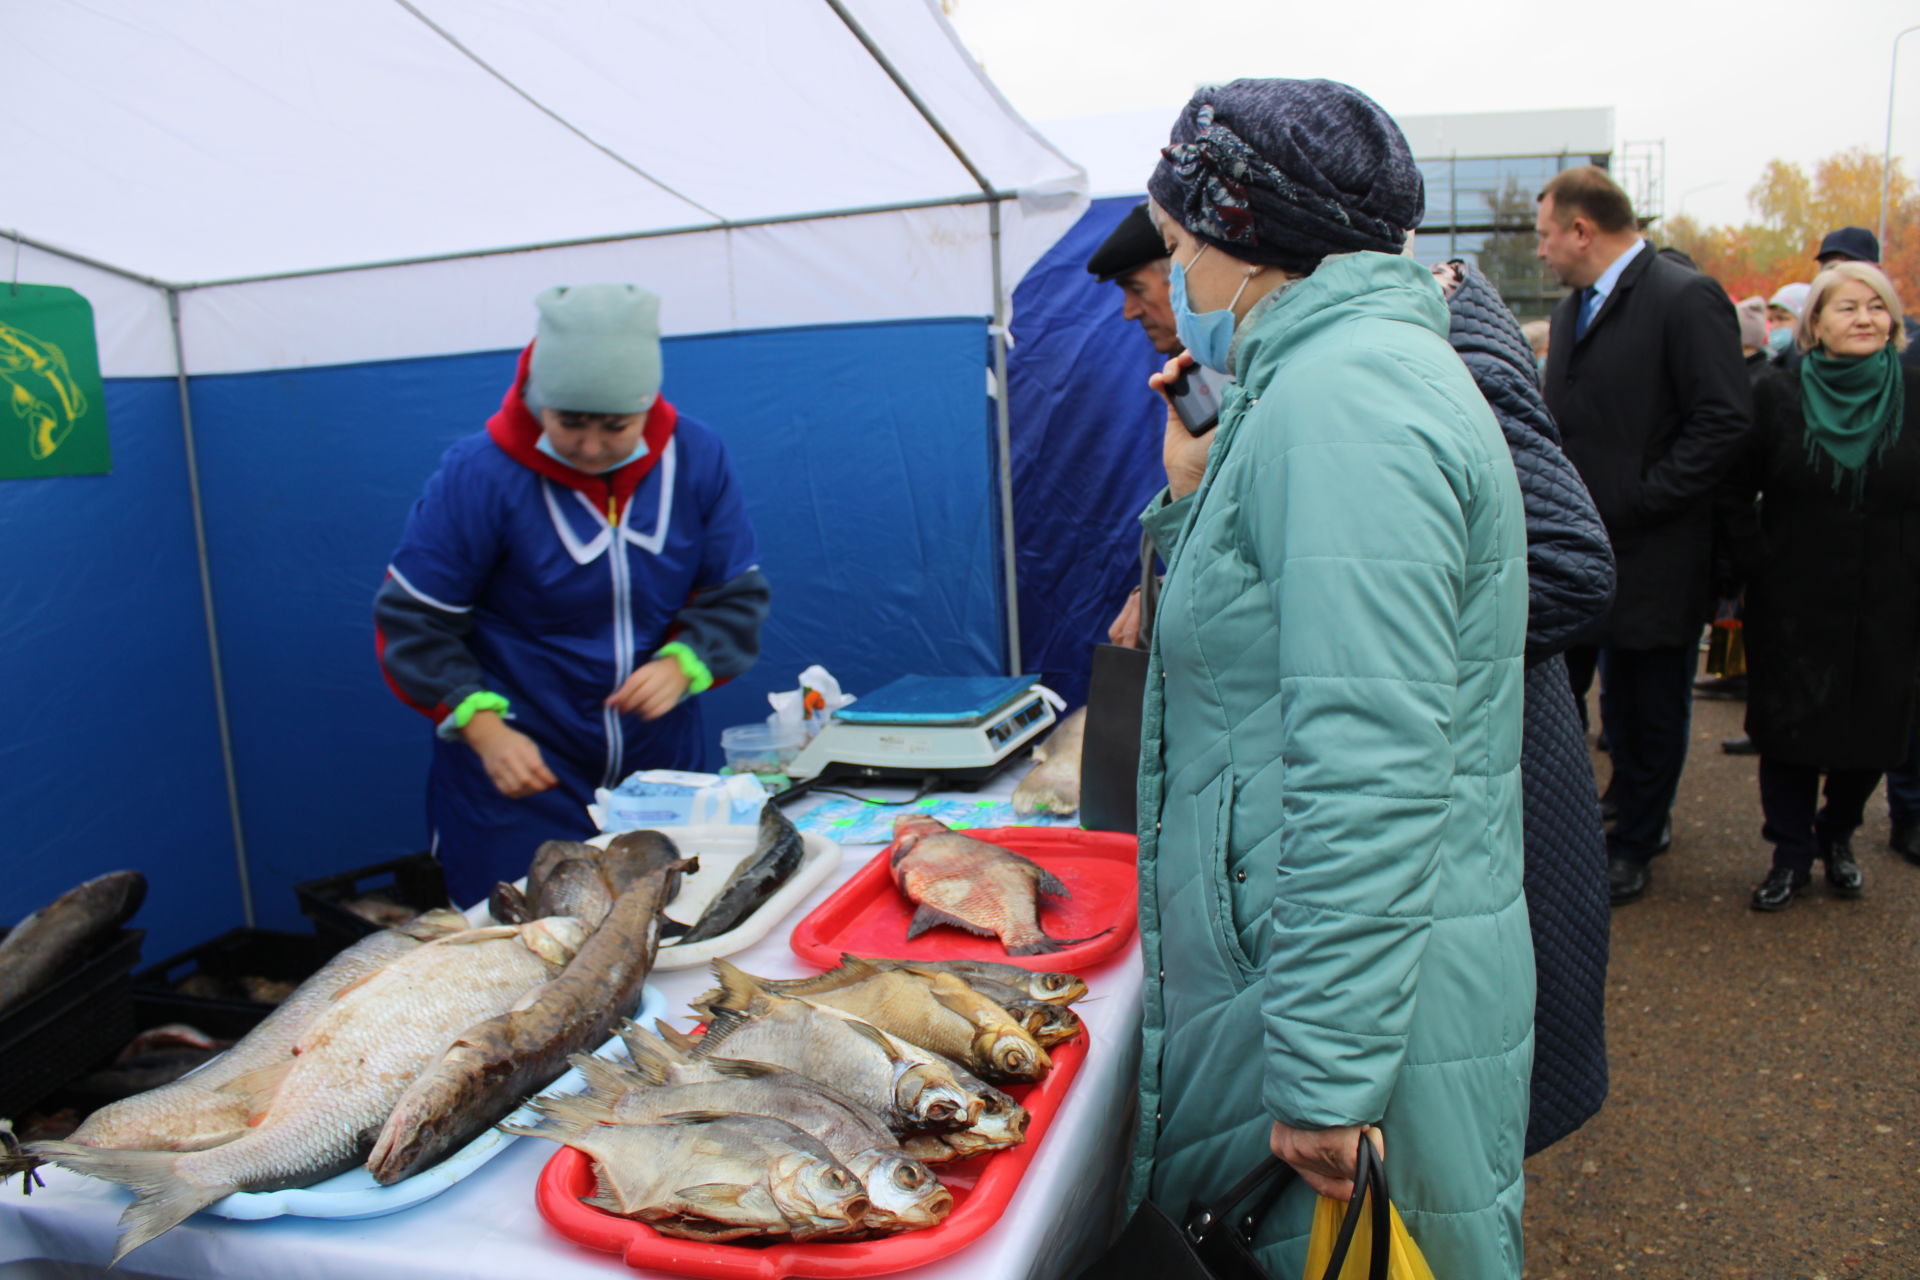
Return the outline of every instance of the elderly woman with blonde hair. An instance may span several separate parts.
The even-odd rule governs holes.
[[[1860,897],[1865,879],[1849,843],[1882,772],[1906,760],[1920,652],[1920,550],[1910,534],[1920,520],[1920,390],[1897,354],[1906,346],[1898,298],[1887,276],[1871,264],[1844,261],[1823,271],[1812,284],[1794,332],[1803,360],[1762,380],[1755,392],[1755,427],[1735,478],[1741,497],[1754,502],[1750,525],[1737,540],[1747,579],[1745,633],[1750,673],[1746,726],[1758,750],[1764,838],[1774,845],[1771,871],[1751,896],[1754,910],[1780,911],[1811,883],[1813,862],[1823,860],[1828,888],[1843,899]]]

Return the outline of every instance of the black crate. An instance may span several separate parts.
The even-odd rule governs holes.
[[[430,852],[423,852],[294,885],[300,911],[314,922],[316,933],[347,945],[384,927],[342,905],[359,898],[379,898],[418,912],[449,906],[442,865]]]
[[[174,1022],[185,1023],[217,1039],[236,1040],[250,1031],[277,1007],[277,1002],[252,999],[238,984],[243,977],[258,977],[297,986],[331,959],[341,948],[335,939],[316,935],[238,927],[134,974],[132,989],[135,1018],[141,1029]],[[192,979],[207,986],[204,991],[178,989]]]
[[[135,1034],[130,975],[138,961],[145,930],[121,929],[98,945],[92,956],[38,995],[0,1015],[0,1116],[18,1117],[67,1083],[111,1059]]]

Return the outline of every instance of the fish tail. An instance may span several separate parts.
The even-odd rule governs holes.
[[[685,1057],[662,1040],[634,1024],[628,1023],[618,1031],[632,1062],[631,1071],[650,1085],[662,1085],[666,1083],[674,1066],[684,1062]]]
[[[1092,935],[1071,939],[1055,938],[1042,933],[1033,941],[1017,946],[1008,946],[1007,951],[1010,956],[1021,956],[1052,953],[1091,941],[1113,931],[1113,925]]]
[[[709,1010],[716,1013],[722,1010],[744,1010],[762,993],[757,979],[723,959],[717,959],[712,962],[712,970],[720,986],[719,998],[704,1001]]]
[[[542,1117],[543,1132],[536,1135],[565,1141],[597,1126],[613,1122],[613,1107],[620,1094],[609,1097],[596,1092],[588,1094],[562,1094],[540,1099],[533,1104]]]
[[[640,1085],[656,1085],[665,1083],[665,1070],[650,1074],[645,1070],[577,1053],[568,1060],[580,1072],[587,1082],[587,1092],[597,1097],[618,1098]]]
[[[79,1173],[125,1185],[137,1196],[121,1215],[119,1239],[110,1266],[199,1211],[238,1189],[230,1182],[209,1186],[185,1180],[177,1171],[178,1152],[94,1148],[68,1142],[48,1141],[26,1144],[25,1153]]]
[[[558,1099],[541,1099],[533,1105],[540,1114],[537,1119],[524,1123],[502,1120],[495,1127],[500,1131],[518,1136],[537,1137],[564,1144],[576,1131],[550,1115],[551,1104]]]

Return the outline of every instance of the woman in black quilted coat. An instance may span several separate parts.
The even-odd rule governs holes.
[[[1450,303],[1450,340],[1494,412],[1512,454],[1521,487],[1527,522],[1529,601],[1522,757],[1525,885],[1536,959],[1535,1050],[1526,1154],[1530,1156],[1573,1131],[1598,1111],[1607,1091],[1603,1006],[1610,912],[1604,832],[1591,762],[1561,653],[1607,615],[1614,587],[1614,561],[1603,523],[1579,475],[1561,450],[1559,432],[1540,392],[1535,361],[1516,319],[1484,276],[1461,261],[1433,269]]]

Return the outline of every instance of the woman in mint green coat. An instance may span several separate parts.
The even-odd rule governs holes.
[[[1524,514],[1511,457],[1490,410],[1448,342],[1448,309],[1428,272],[1398,252],[1423,209],[1421,180],[1397,126],[1365,95],[1338,83],[1264,80],[1202,89],[1183,111],[1148,189],[1174,264],[1171,298],[1189,356],[1235,376],[1216,430],[1193,440],[1170,414],[1165,452],[1170,486],[1142,517],[1169,565],[1153,640],[1140,781],[1142,922],[1148,978],[1133,1189],[1175,1215],[1217,1196],[1272,1149],[1302,1174],[1258,1224],[1259,1254],[1271,1277],[1300,1276],[1314,1190],[1345,1196],[1360,1132],[1378,1126],[1395,1200],[1438,1277],[1487,1280],[1521,1276],[1522,1149],[1527,1122],[1534,980],[1522,875],[1519,751],[1527,595]]]

